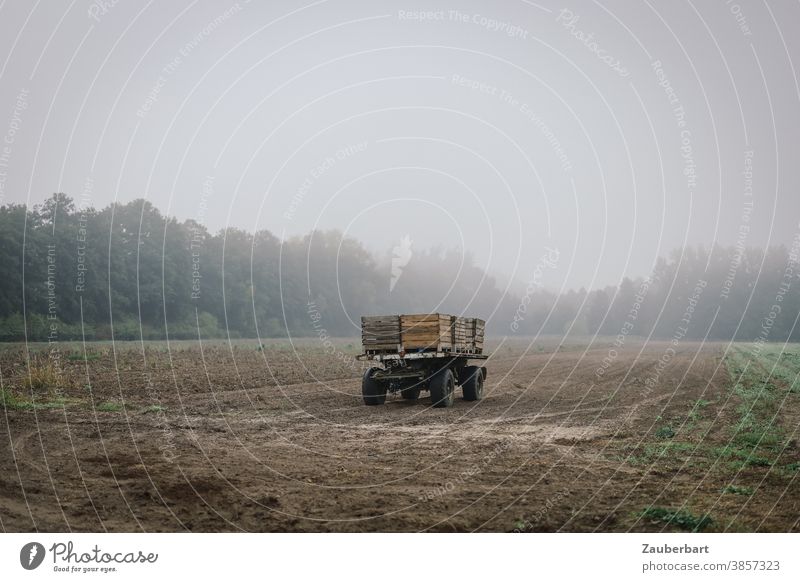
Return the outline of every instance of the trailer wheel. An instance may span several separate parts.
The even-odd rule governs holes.
[[[447,368],[436,373],[432,378],[430,382],[430,391],[433,407],[452,407],[454,396],[455,383],[453,374],[451,370]]]
[[[461,371],[460,375],[463,379],[461,383],[463,395],[463,399],[467,401],[477,401],[482,399],[485,373],[483,368],[478,366],[465,366]]]
[[[385,403],[386,395],[386,384],[378,381],[373,378],[374,373],[380,368],[374,367],[366,370],[362,379],[362,392],[363,400],[366,405],[380,405]]]

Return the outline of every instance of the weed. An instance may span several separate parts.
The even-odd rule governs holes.
[[[687,416],[688,424],[692,425],[696,423],[702,419],[701,411],[710,404],[710,401],[702,399],[698,399],[695,403],[691,408]]]
[[[677,442],[671,441],[663,443],[652,443],[646,444],[633,450],[631,454],[622,459],[633,465],[646,465],[653,464],[657,461],[675,460],[685,462],[688,458],[687,454],[694,453],[697,448],[696,444],[688,442]]]
[[[0,406],[8,410],[58,409],[66,406],[70,402],[63,398],[57,398],[50,400],[37,401],[17,396],[5,389],[0,389]]]
[[[105,402],[96,406],[96,410],[100,412],[117,412],[121,411],[124,407],[120,404],[115,402]]]
[[[639,517],[653,521],[673,525],[685,530],[698,532],[703,530],[714,522],[708,514],[697,516],[685,510],[673,510],[661,507],[648,507],[639,514]]]
[[[65,407],[68,403],[67,399],[61,398],[57,398],[49,401],[40,402],[36,402],[32,403],[33,408],[40,409],[60,409]]]
[[[44,392],[51,393],[55,392],[59,385],[60,375],[59,371],[54,363],[48,360],[43,363],[31,363],[27,375],[24,379],[23,383],[26,389],[36,392]]]
[[[671,426],[665,425],[656,430],[655,437],[661,439],[670,439],[675,436],[675,432]]]
[[[32,409],[33,407],[32,403],[24,399],[19,398],[9,391],[3,388],[0,391],[0,406],[7,410],[19,410]]]
[[[745,464],[750,466],[771,467],[773,463],[769,458],[762,457],[758,456],[751,456],[746,459]]]
[[[164,406],[160,405],[150,405],[142,410],[143,413],[161,413],[165,411],[166,409]]]
[[[740,417],[733,428],[729,445],[719,454],[733,459],[730,464],[731,468],[739,470],[745,467],[772,467],[777,459],[775,454],[784,448],[785,440],[785,433],[775,421],[779,399],[785,390],[782,386],[784,382],[791,386],[793,381],[786,381],[790,377],[796,377],[799,363],[798,354],[791,352],[781,353],[768,347],[755,356],[740,349],[733,350],[726,359],[729,374],[734,383],[733,392],[740,402],[736,410]]]
[[[772,466],[773,461],[765,457],[756,454],[756,448],[745,448],[727,445],[729,446],[712,448],[710,452],[715,461],[728,460],[730,468],[737,471],[749,466],[759,467],[762,466],[767,467]]]
[[[722,489],[722,493],[728,493],[746,496],[751,496],[753,493],[753,489],[750,487],[742,486],[738,486],[730,484]]]
[[[783,440],[778,432],[770,425],[765,425],[753,424],[746,430],[738,430],[734,436],[735,443],[743,446],[771,448],[782,448],[783,444]]]

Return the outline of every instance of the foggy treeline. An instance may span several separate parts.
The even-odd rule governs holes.
[[[254,234],[232,227],[213,234],[196,221],[165,217],[150,203],[141,199],[104,208],[79,207],[66,195],[55,195],[39,206],[7,205],[0,207],[0,252],[3,256],[0,289],[0,341],[106,339],[135,339],[239,337],[279,337],[291,335],[357,336],[360,314],[442,312],[487,318],[490,332],[503,335],[567,334],[640,335],[667,338],[761,341],[799,341],[800,286],[797,250],[800,244],[763,250],[740,247],[687,248],[659,261],[648,278],[623,280],[619,286],[589,291],[581,289],[558,294],[544,290],[534,275],[526,289],[508,293],[461,251],[434,249],[376,257],[358,242],[335,232],[317,232],[282,242],[266,230]],[[531,265],[543,259],[529,256]]]

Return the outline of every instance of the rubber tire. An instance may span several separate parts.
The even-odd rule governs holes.
[[[386,392],[387,388],[385,383],[376,381],[372,376],[380,368],[374,367],[366,370],[362,379],[362,396],[365,405],[371,406],[384,404],[386,399]]]
[[[465,366],[461,371],[461,376],[463,379],[461,384],[464,401],[477,401],[482,400],[483,396],[484,380],[484,373],[482,367],[476,366]]]
[[[432,378],[430,382],[430,391],[432,406],[436,408],[441,408],[452,407],[454,400],[455,383],[453,374],[451,370],[447,368],[436,373]]]

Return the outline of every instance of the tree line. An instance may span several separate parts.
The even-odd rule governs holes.
[[[619,285],[593,290],[572,290],[558,294],[545,290],[535,275],[523,291],[506,292],[467,255],[453,249],[405,250],[398,255],[374,256],[362,244],[335,231],[319,231],[282,241],[266,230],[251,233],[232,227],[213,233],[197,221],[164,216],[148,201],[140,199],[99,209],[80,204],[61,193],[34,207],[16,204],[0,205],[0,252],[3,256],[0,289],[0,341],[115,340],[277,337],[321,335],[358,336],[360,315],[442,311],[486,318],[489,332],[500,335],[581,334],[648,336],[657,338],[759,341],[799,341],[800,287],[800,238],[787,248],[687,247],[659,260],[648,277],[622,280]]]

